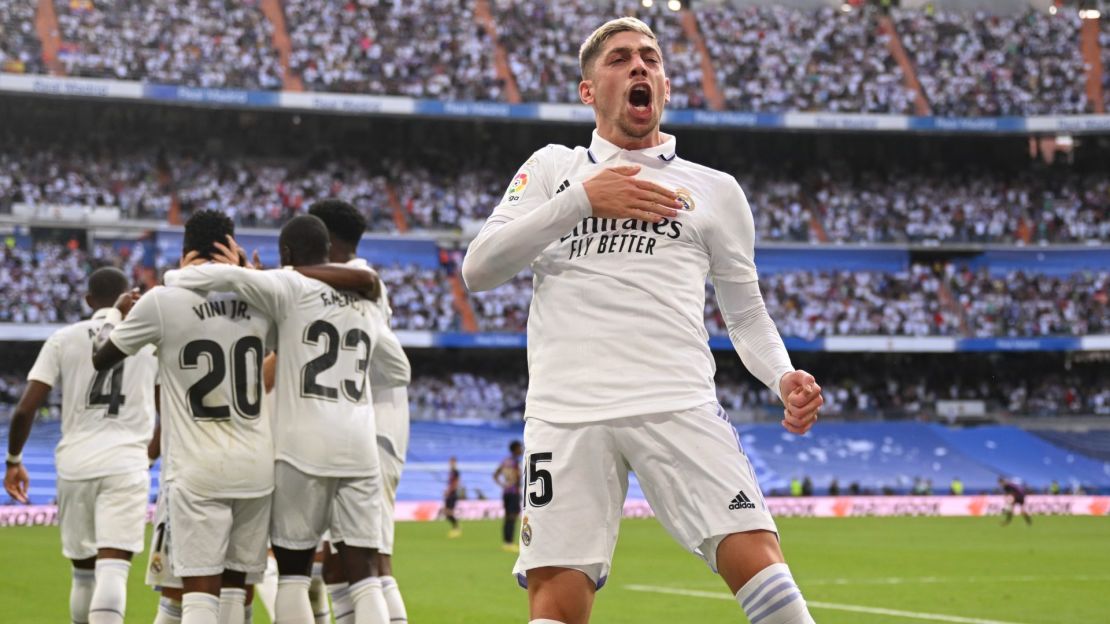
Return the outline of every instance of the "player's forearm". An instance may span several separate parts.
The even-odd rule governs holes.
[[[462,276],[468,288],[473,291],[489,290],[507,282],[524,269],[552,242],[570,231],[577,223],[591,214],[592,210],[583,185],[575,185],[520,217],[507,221],[498,220],[496,212],[487,222],[477,237],[471,242],[462,266]]]
[[[17,406],[12,415],[10,425],[8,447],[7,452],[11,455],[20,455],[29,437],[33,425],[34,415],[34,410],[29,411]]]
[[[380,297],[380,282],[377,273],[367,268],[355,267],[337,264],[321,264],[323,265],[303,266],[294,267],[296,271],[307,277],[320,281],[338,290],[348,290],[359,294],[374,302]]]
[[[757,282],[739,283],[721,281],[716,283],[718,303],[727,326],[730,340],[746,368],[778,396],[780,392],[779,383],[783,375],[794,370],[789,355],[774,323],[767,312]]]

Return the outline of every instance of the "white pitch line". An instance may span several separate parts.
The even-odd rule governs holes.
[[[977,583],[984,582],[1041,582],[1050,580],[1057,581],[1097,581],[1110,580],[1110,575],[1071,575],[1061,576],[1022,575],[1018,576],[979,576],[957,577],[938,577],[934,576],[914,577],[848,578],[822,579],[807,580],[800,583],[801,586],[826,585],[886,585],[909,584]]]
[[[948,622],[960,624],[1019,624],[1013,622],[918,612],[814,601],[807,600],[807,605],[815,608],[872,614],[920,620]],[[624,585],[626,589],[633,591],[657,593],[735,601],[735,596],[714,592],[644,585]]]

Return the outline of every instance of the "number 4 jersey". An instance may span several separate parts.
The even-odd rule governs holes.
[[[177,483],[199,496],[215,498],[252,498],[268,494],[273,489],[273,444],[270,415],[264,409],[261,369],[267,338],[272,336],[273,324],[270,317],[232,293],[201,293],[180,288],[156,287],[142,296],[125,319],[110,335],[110,340],[125,354],[132,354],[149,344],[156,345],[161,382],[161,413],[166,452],[165,472]]]
[[[257,271],[227,265],[205,264],[166,273],[166,283],[184,287],[234,291],[273,317],[278,326],[275,434],[276,459],[288,462],[302,472],[316,476],[349,477],[365,476],[376,473],[378,461],[374,418],[368,372],[384,319],[372,303],[290,270]]]
[[[62,400],[62,438],[56,449],[56,464],[59,477],[70,480],[83,480],[147,469],[147,446],[153,432],[155,414],[154,393],[158,370],[152,348],[132,351],[133,355],[112,369],[98,373],[92,365],[92,355],[97,336],[104,326],[109,307],[97,311],[92,318],[57,331],[45,343],[27,379],[55,387],[61,382]]]

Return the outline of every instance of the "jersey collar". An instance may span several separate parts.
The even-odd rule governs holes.
[[[641,154],[652,158],[656,158],[668,162],[672,161],[676,155],[676,139],[673,135],[663,134],[664,142],[658,146],[637,150],[624,150],[600,136],[595,128],[592,134],[592,141],[587,153],[591,161],[596,164],[606,162],[622,152]]]

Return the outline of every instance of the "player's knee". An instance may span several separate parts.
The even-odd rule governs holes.
[[[273,548],[274,556],[278,565],[279,573],[283,575],[291,575],[310,576],[311,568],[315,551],[314,549],[300,550],[292,550],[274,546]]]
[[[71,560],[73,567],[77,569],[86,570],[94,570],[97,558],[96,556],[85,559],[75,560]]]
[[[784,562],[776,534],[770,531],[759,530],[711,537],[704,541],[700,548],[711,568],[720,574],[734,594],[761,571],[774,564]]]
[[[547,619],[570,624],[587,621],[597,583],[583,570],[561,567],[541,567],[528,570],[527,575],[531,617],[542,621]]]
[[[98,552],[96,559],[119,559],[129,561],[132,559],[134,553],[126,550],[111,548],[100,548]]]

